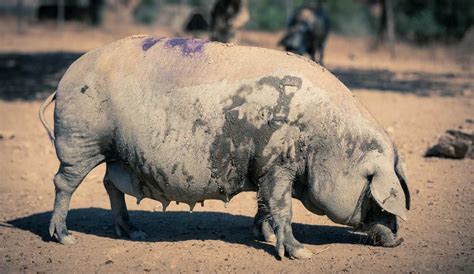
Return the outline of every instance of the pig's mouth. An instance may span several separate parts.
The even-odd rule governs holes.
[[[385,211],[378,205],[374,199],[370,198],[363,206],[363,212],[366,212],[362,223],[354,227],[354,231],[366,232],[372,245],[378,246],[389,247],[395,247],[400,245],[405,239],[397,237],[398,227],[397,217],[394,215]]]
[[[397,233],[395,233],[389,228],[383,224],[377,223],[376,223],[372,225],[371,226],[367,232],[368,235],[371,240],[373,245],[377,246],[390,247],[395,247],[400,245],[404,240],[403,238],[397,238]]]

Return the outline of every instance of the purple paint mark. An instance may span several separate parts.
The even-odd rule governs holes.
[[[204,49],[204,46],[207,41],[197,39],[179,38],[174,38],[166,41],[165,46],[169,48],[173,48],[177,47],[181,48],[181,52],[183,56],[191,56],[196,53],[202,53]]]
[[[162,40],[162,38],[151,37],[147,37],[142,43],[142,50],[145,51],[146,51],[152,47],[158,42]]]

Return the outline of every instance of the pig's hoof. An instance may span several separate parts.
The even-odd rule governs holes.
[[[275,243],[276,241],[276,235],[273,233],[269,234],[264,234],[265,241],[269,243]]]
[[[65,235],[67,236],[57,237],[57,238],[60,243],[66,245],[71,245],[76,243],[76,239],[71,235]]]
[[[133,240],[143,240],[147,238],[148,236],[146,233],[139,230],[134,226],[132,224],[128,224],[124,226],[118,225],[115,226],[117,236],[121,238],[123,237],[132,239]]]
[[[256,239],[260,241],[264,241],[270,243],[275,243],[276,241],[276,235],[272,232],[264,230],[261,231],[260,232],[258,228],[254,228],[253,233]]]
[[[312,257],[313,255],[313,253],[309,250],[305,248],[299,248],[289,254],[291,259],[308,259]]]
[[[65,224],[64,221],[60,221],[56,216],[57,215],[53,215],[49,228],[49,230],[50,236],[56,238],[59,243],[67,245],[75,244],[76,242],[75,238],[71,235],[69,234]]]
[[[261,226],[254,226],[253,233],[256,239],[262,241],[264,241],[270,243],[275,243],[276,241],[276,236],[272,228],[268,222],[263,222]]]
[[[149,236],[146,233],[139,230],[135,230],[130,233],[130,239],[135,240],[143,240],[147,238]]]

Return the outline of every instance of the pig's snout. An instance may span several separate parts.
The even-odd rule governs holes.
[[[394,230],[390,228],[383,224],[375,224],[368,230],[368,235],[372,240],[373,245],[377,246],[390,247],[395,247],[400,245],[404,240],[403,238],[397,238],[397,233],[393,231]]]

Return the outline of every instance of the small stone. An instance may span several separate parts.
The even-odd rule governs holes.
[[[456,129],[452,129],[448,130],[439,138],[437,143],[433,146],[429,148],[425,154],[426,157],[440,157],[458,159],[469,158],[474,159],[474,127],[472,123],[466,121],[465,123],[461,125]]]
[[[0,140],[10,140],[15,138],[15,133],[6,131],[2,131],[4,132],[0,132]]]

